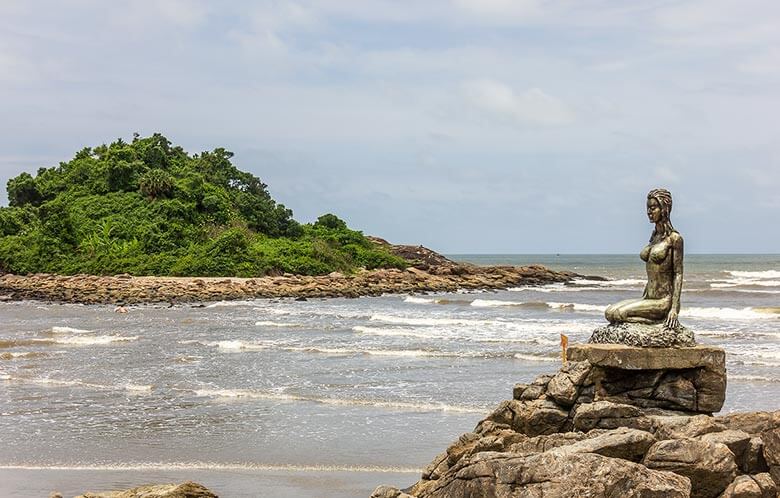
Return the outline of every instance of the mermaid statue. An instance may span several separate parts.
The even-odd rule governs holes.
[[[662,189],[654,189],[647,194],[647,215],[650,221],[655,227],[648,244],[640,253],[641,259],[646,262],[647,283],[641,298],[625,300],[607,307],[605,315],[610,324],[595,330],[589,342],[596,343],[617,343],[636,346],[657,347],[670,347],[693,346],[695,342],[692,332],[681,325],[678,319],[683,281],[683,238],[671,223],[672,197],[669,191]]]

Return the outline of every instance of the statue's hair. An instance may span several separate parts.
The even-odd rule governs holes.
[[[661,225],[663,229],[663,233],[658,233],[657,227],[652,233],[650,241],[652,242],[657,237],[664,237],[668,235],[672,232],[676,232],[670,220],[670,216],[672,209],[672,197],[670,192],[665,189],[652,189],[647,195],[647,199],[655,199],[658,203],[661,209],[662,215]]]

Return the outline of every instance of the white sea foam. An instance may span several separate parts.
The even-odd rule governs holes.
[[[414,296],[406,296],[403,301],[408,303],[419,304],[435,304],[437,299],[429,298],[425,298]]]
[[[359,325],[352,327],[353,331],[361,334],[379,336],[389,336],[412,337],[427,339],[430,338],[441,338],[453,335],[444,333],[442,329],[435,329],[427,327],[422,329],[408,328],[399,328],[377,327],[363,326]]]
[[[92,331],[84,329],[81,329],[64,326],[55,326],[50,330],[54,334],[80,334],[91,333]]]
[[[776,383],[780,382],[780,378],[773,378],[764,376],[750,375],[729,375],[729,380],[755,381],[760,382],[767,382]]]
[[[15,382],[51,387],[77,387],[101,390],[125,390],[138,393],[151,391],[154,386],[148,385],[141,385],[129,383],[117,385],[110,385],[87,382],[80,380],[69,380],[44,377],[33,378],[23,377],[10,377],[5,380],[11,380]]]
[[[603,281],[599,280],[583,279],[575,279],[571,282],[577,285],[589,286],[604,287],[636,286],[645,285],[647,281],[646,279],[641,279],[629,278],[627,279],[607,280]]]
[[[780,308],[756,308],[746,307],[741,309],[729,308],[713,308],[689,307],[682,309],[680,315],[683,317],[702,318],[726,320],[747,320],[780,319]]]
[[[254,351],[268,349],[270,344],[262,342],[249,342],[238,340],[223,340],[221,341],[213,341],[201,342],[201,344],[211,347],[215,347],[226,350],[245,350]]]
[[[716,280],[709,284],[713,288],[730,288],[742,286],[774,287],[780,287],[780,280],[761,280],[742,278],[736,278],[734,279]]]
[[[372,314],[369,321],[377,321],[396,324],[433,326],[440,325],[483,325],[490,321],[456,318],[439,318],[413,317],[382,314]]]
[[[53,338],[50,342],[56,344],[77,346],[104,345],[119,342],[129,342],[137,340],[139,336],[124,336],[103,335],[99,336],[69,336]]]
[[[725,272],[735,277],[743,278],[760,279],[780,278],[780,271],[776,270],[756,271],[738,271],[726,270]]]
[[[220,301],[212,303],[206,306],[206,308],[231,307],[246,306],[257,306],[257,300],[232,300],[230,301]]]
[[[572,303],[550,302],[545,303],[550,307],[554,309],[579,311],[586,312],[597,312],[602,313],[606,310],[606,306],[602,305],[598,305],[579,303]]]
[[[341,406],[363,406],[375,408],[395,409],[426,412],[431,411],[445,411],[471,413],[483,413],[487,410],[481,407],[463,406],[435,403],[374,400],[358,399],[346,399],[305,396],[272,392],[266,392],[243,389],[200,389],[192,391],[198,396],[212,397],[262,399],[289,402],[307,402]]]
[[[557,362],[562,360],[559,357],[547,356],[533,354],[519,353],[514,354],[514,358],[522,360],[532,361],[539,362]]]
[[[300,327],[300,324],[294,323],[288,323],[272,321],[256,321],[255,326],[273,327],[282,328],[293,328]]]
[[[240,462],[236,463],[202,462],[197,461],[193,462],[152,462],[108,464],[100,463],[76,463],[65,465],[59,464],[43,465],[23,464],[0,464],[0,470],[45,470],[68,471],[181,471],[206,470],[233,471],[271,471],[294,472],[353,472],[376,473],[403,473],[418,474],[423,469],[414,467],[350,465],[326,465],[269,464]]]
[[[476,299],[471,302],[471,306],[478,307],[491,307],[514,306],[520,306],[525,303],[519,302],[508,301],[496,300]]]

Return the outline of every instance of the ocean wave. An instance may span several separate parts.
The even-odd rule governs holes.
[[[242,350],[255,351],[268,349],[273,344],[266,342],[250,342],[239,340],[202,341],[198,340],[186,340],[182,341],[179,341],[179,344],[196,344],[208,347],[214,347],[225,350],[236,350],[234,351]]]
[[[414,296],[406,296],[403,301],[404,302],[415,304],[435,304],[437,299],[429,298],[425,298]]]
[[[272,392],[267,392],[244,389],[196,389],[192,391],[198,396],[208,397],[243,398],[290,402],[308,402],[328,405],[345,406],[357,406],[427,412],[432,411],[460,412],[465,413],[484,413],[488,409],[483,407],[452,405],[441,403],[433,403],[356,399],[332,398],[297,395]]]
[[[44,351],[21,351],[17,352],[4,352],[0,353],[0,359],[9,360],[19,358],[42,358],[50,356],[52,354],[60,353],[64,353],[64,351],[42,352]]]
[[[780,280],[761,280],[737,278],[735,279],[715,280],[709,285],[713,288],[730,288],[743,286],[774,287],[780,287]]]
[[[371,321],[376,321],[388,323],[407,325],[422,325],[426,326],[447,325],[483,325],[491,322],[484,320],[467,319],[459,318],[436,318],[416,317],[382,314],[372,314],[369,319]]]
[[[512,353],[481,351],[446,351],[426,349],[416,349],[412,350],[398,349],[377,349],[355,348],[338,348],[316,347],[284,347],[283,350],[287,351],[313,353],[335,355],[361,355],[385,357],[400,357],[415,358],[419,357],[440,358],[487,358],[512,357]]]
[[[739,309],[731,308],[715,308],[690,307],[681,309],[680,317],[703,318],[729,320],[747,320],[780,319],[780,307],[747,307]]]
[[[48,387],[76,387],[103,390],[109,390],[113,391],[120,390],[124,390],[132,392],[150,392],[154,386],[148,385],[141,385],[128,383],[115,385],[110,385],[86,382],[81,380],[68,380],[44,377],[33,378],[23,377],[14,377],[10,376],[6,380],[28,384],[38,385]]]
[[[735,277],[741,278],[762,279],[776,278],[780,278],[780,271],[776,270],[754,271],[747,271],[725,270],[725,272]]]
[[[386,466],[345,465],[314,464],[310,465],[292,464],[269,464],[241,462],[237,463],[203,462],[156,462],[122,463],[111,464],[101,463],[43,464],[14,463],[0,464],[0,470],[45,470],[68,471],[189,471],[197,470],[248,471],[321,472],[354,472],[377,473],[420,473],[423,469],[415,467]]]
[[[633,278],[610,280],[596,280],[575,278],[577,279],[572,280],[572,284],[579,286],[604,287],[637,286],[642,286],[647,283],[647,279],[639,279]]]

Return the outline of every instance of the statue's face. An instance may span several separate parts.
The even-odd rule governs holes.
[[[662,210],[660,205],[658,201],[654,198],[647,199],[647,214],[650,222],[654,223],[658,223],[662,218]]]

